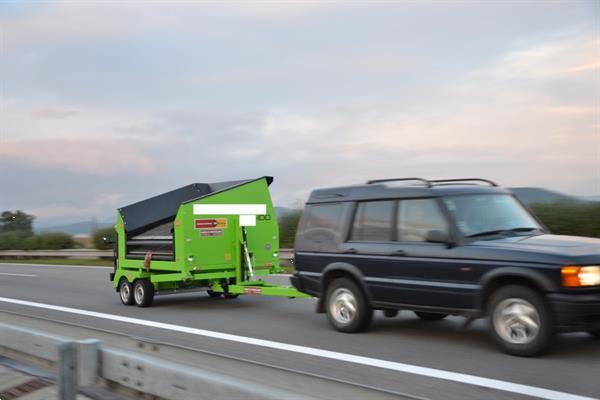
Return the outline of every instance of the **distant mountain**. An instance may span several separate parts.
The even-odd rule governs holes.
[[[543,203],[580,203],[594,201],[592,197],[577,197],[541,188],[527,187],[519,187],[515,188],[509,188],[524,204]]]
[[[34,224],[34,230],[36,233],[47,232],[63,232],[72,235],[90,235],[94,229],[105,228],[111,226],[116,222],[107,219],[106,220],[98,221],[91,220],[64,224],[51,224],[43,225]]]

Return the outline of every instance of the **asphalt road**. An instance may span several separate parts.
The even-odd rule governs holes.
[[[519,358],[500,353],[488,337],[485,321],[477,321],[466,329],[462,329],[462,318],[451,317],[439,322],[423,322],[407,311],[394,318],[386,318],[378,312],[370,330],[361,334],[344,334],[333,331],[324,315],[314,313],[315,300],[242,296],[237,299],[213,299],[200,292],[156,297],[153,308],[124,307],[108,280],[109,268],[40,266],[0,264],[0,298],[13,299],[64,307],[200,329],[211,333],[207,335],[196,332],[111,320],[110,316],[97,316],[0,301],[0,309],[85,326],[110,330],[134,336],[288,368],[299,371],[428,399],[478,399],[567,398],[570,394],[600,399],[600,342],[583,333],[561,335],[552,352],[537,358]],[[480,387],[480,377],[498,380],[493,387]],[[283,344],[277,348],[256,344],[255,338]],[[351,356],[368,357],[370,366],[355,361]],[[443,379],[453,373],[463,374],[459,381]],[[237,335],[235,340],[218,337],[221,333]],[[518,391],[521,387],[530,389],[531,398]],[[432,376],[417,367],[425,367],[437,372]],[[298,351],[291,351],[287,345],[304,346]]]

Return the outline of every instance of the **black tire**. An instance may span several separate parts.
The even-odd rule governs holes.
[[[120,281],[119,284],[119,297],[122,303],[127,306],[135,304],[134,303],[133,292],[133,288],[131,284],[127,280],[127,279],[123,277]]]
[[[221,297],[223,293],[219,292],[215,292],[211,290],[207,290],[207,294],[212,298],[216,298]]]
[[[490,329],[492,336],[501,349],[509,354],[527,357],[539,355],[549,348],[555,337],[555,332],[550,312],[541,295],[536,291],[528,287],[519,285],[508,285],[497,290],[490,299],[488,313]],[[507,313],[512,310],[512,314]]]
[[[359,332],[367,329],[372,319],[373,312],[366,299],[365,295],[355,282],[348,278],[337,278],[327,287],[326,304],[326,312],[329,321],[335,329],[342,332],[351,333]],[[349,308],[348,305],[353,305],[354,311]]]
[[[152,305],[154,297],[154,289],[152,285],[149,280],[145,279],[140,279],[135,282],[133,286],[134,300],[135,304],[139,307],[148,307]]]
[[[443,319],[449,315],[447,314],[440,313],[426,312],[414,311],[414,312],[421,320],[428,321],[439,321]]]
[[[239,297],[239,294],[225,293],[224,292],[223,297],[226,299],[234,299]]]

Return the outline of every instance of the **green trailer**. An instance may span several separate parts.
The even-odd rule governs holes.
[[[116,225],[115,260],[114,270],[110,278],[124,305],[151,306],[155,294],[177,293],[190,290],[204,290],[212,297],[234,298],[241,294],[299,297],[308,297],[294,288],[268,284],[259,277],[279,273],[279,237],[275,211],[268,188],[272,181],[272,177],[262,177],[257,179],[214,183],[195,183],[118,209],[118,217]]]

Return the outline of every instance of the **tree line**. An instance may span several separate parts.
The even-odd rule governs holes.
[[[531,204],[530,209],[537,217],[548,229],[552,234],[563,235],[582,236],[600,238],[600,202],[581,203],[579,202],[564,202],[566,203]],[[280,242],[280,248],[292,248],[297,227],[302,211],[300,210],[295,210],[279,218]]]
[[[52,232],[35,234],[33,230],[33,222],[35,217],[18,210],[14,212],[10,211],[5,211],[0,214],[0,250],[45,250],[66,249],[75,247],[75,242],[70,234],[59,232]]]
[[[554,234],[581,236],[600,238],[600,202],[586,203],[569,202],[569,203],[534,204],[530,207],[532,211],[545,226]],[[59,232],[52,232],[35,234],[33,230],[33,222],[35,217],[20,211],[4,211],[0,216],[0,250],[14,250],[61,249],[75,248],[78,244],[70,234]],[[295,233],[303,210],[292,210],[278,218],[281,248],[293,248]],[[92,234],[92,246],[97,249],[111,249],[112,245],[104,241],[104,237],[114,240],[116,235],[113,227],[96,229]]]

